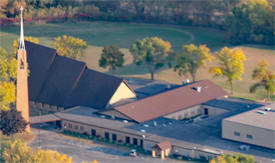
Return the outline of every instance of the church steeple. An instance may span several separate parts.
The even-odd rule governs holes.
[[[25,48],[24,40],[23,21],[23,8],[21,5],[21,29],[19,46],[17,56],[17,77],[16,88],[17,86],[16,93],[16,109],[21,112],[23,118],[29,123],[29,104],[28,85],[28,81],[27,54]],[[30,132],[30,125],[28,124],[25,131]]]
[[[20,10],[21,12],[20,17],[21,15],[21,19],[20,26],[21,26],[20,31],[20,37],[19,46],[18,50],[25,50],[24,37],[23,21],[23,7],[21,6]]]

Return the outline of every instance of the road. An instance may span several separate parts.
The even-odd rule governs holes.
[[[140,155],[136,157],[129,157],[128,153],[129,151],[125,149],[119,149],[115,147],[100,144],[96,144],[91,141],[85,140],[81,140],[74,138],[69,137],[59,133],[53,128],[47,125],[42,127],[44,129],[33,128],[30,130],[37,136],[33,141],[28,144],[34,148],[38,148],[54,150],[72,157],[76,163],[80,163],[83,161],[91,161],[96,160],[101,163],[146,163],[146,162],[151,163],[183,163],[182,161],[172,160],[171,159],[167,160],[162,160],[158,158],[153,158],[149,156]]]

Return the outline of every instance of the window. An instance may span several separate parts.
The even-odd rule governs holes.
[[[235,137],[236,136],[240,136],[240,133],[238,132],[234,132]]]
[[[20,69],[24,69],[24,63],[22,59],[21,58],[20,65]]]
[[[82,126],[80,126],[80,130],[83,131],[84,129],[84,127]]]
[[[109,134],[108,132],[105,132],[105,137],[108,141],[110,139]]]
[[[245,136],[249,139],[253,139],[253,136],[249,134],[248,134]]]
[[[95,129],[91,129],[91,134],[92,136],[96,136],[96,130]]]
[[[74,125],[74,129],[77,130],[78,130],[78,125]]]
[[[134,145],[138,145],[138,140],[135,138],[133,138],[133,143]]]
[[[143,140],[140,140],[140,147],[144,148],[143,147]]]
[[[116,134],[112,134],[112,140],[115,141],[117,140],[117,135]]]
[[[69,123],[68,126],[70,128],[72,128],[72,124]]]
[[[126,136],[125,141],[126,143],[130,144],[130,137]]]
[[[206,108],[204,108],[204,114],[207,115],[208,115],[208,109]]]

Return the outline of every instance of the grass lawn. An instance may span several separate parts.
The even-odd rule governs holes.
[[[29,142],[33,140],[35,136],[34,134],[30,133],[21,133],[15,134],[13,139],[12,138],[11,136],[7,136],[3,135],[0,133],[0,142],[2,142],[12,140],[14,139],[15,140],[20,140],[25,142]]]
[[[136,39],[141,39],[145,37],[151,37],[155,36],[160,37],[167,41],[171,42],[173,50],[180,51],[182,45],[190,43],[199,44],[206,44],[213,51],[217,50],[225,46],[230,46],[227,42],[225,32],[223,31],[207,28],[191,27],[171,25],[147,24],[125,23],[103,22],[80,22],[76,23],[43,24],[41,25],[26,24],[24,28],[25,32],[25,36],[29,36],[38,37],[41,44],[48,46],[53,47],[54,38],[64,34],[82,38],[84,40],[88,43],[88,47],[82,60],[87,63],[90,68],[100,71],[108,72],[98,66],[98,62],[102,50],[102,46],[114,44],[119,46],[125,54],[125,58],[126,62],[124,67],[119,69],[116,73],[116,75],[146,78],[150,78],[146,68],[143,66],[138,67],[132,64],[132,58],[128,50],[132,43],[134,43]],[[235,96],[243,97],[257,100],[265,98],[266,93],[263,89],[259,89],[255,94],[250,94],[248,90],[250,85],[255,82],[251,78],[251,74],[253,69],[260,60],[265,59],[270,62],[272,70],[275,70],[275,62],[274,47],[246,45],[248,46],[240,46],[247,56],[247,60],[245,63],[245,73],[242,81],[235,81]],[[15,38],[19,36],[19,28],[17,25],[12,27],[0,27],[0,46],[10,51],[12,50],[12,43]],[[182,79],[186,78],[189,76],[179,77],[172,69],[164,68],[155,75],[156,80],[164,80],[173,83],[181,83]],[[230,90],[224,79],[212,79],[206,69],[203,69],[199,71],[197,79],[211,79],[216,83],[227,90]],[[273,95],[272,99],[275,100],[275,96]]]

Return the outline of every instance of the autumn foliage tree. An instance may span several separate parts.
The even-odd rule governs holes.
[[[237,5],[233,8],[231,12],[229,12],[226,18],[226,23],[228,31],[229,37],[231,43],[239,44],[244,43],[259,43],[273,45],[274,43],[274,17],[275,11],[272,7],[272,1],[266,0],[247,0],[240,4],[242,5]]]
[[[69,58],[76,59],[80,59],[83,55],[84,51],[87,47],[87,43],[83,40],[79,38],[76,38],[71,36],[63,35],[64,36],[55,38],[55,40],[54,44],[57,51],[59,55],[65,56]]]
[[[28,146],[27,145],[27,144],[21,141],[18,140],[12,141],[1,142],[0,147],[0,161],[2,158],[3,162],[10,163],[73,163],[72,158],[67,156],[63,154],[61,154],[55,151],[49,150],[44,150],[40,149],[34,150]]]
[[[124,55],[119,49],[117,46],[112,45],[110,46],[104,46],[103,50],[102,51],[101,57],[99,61],[99,66],[105,68],[109,67],[108,68],[110,72],[111,71],[113,74],[115,70],[117,70],[118,67],[122,67],[124,62]]]
[[[171,50],[171,46],[170,42],[165,41],[160,38],[156,37],[151,37],[149,38],[145,38],[142,40],[138,40],[131,46],[130,51],[133,56],[134,60],[134,63],[139,66],[140,65],[145,64],[149,71],[151,75],[151,80],[154,80],[154,72],[165,65],[166,58]]]
[[[255,161],[253,157],[251,156],[244,155],[239,153],[237,153],[233,155],[229,154],[224,154],[220,156],[218,156],[215,158],[211,159],[209,163],[255,163]]]
[[[15,83],[17,72],[17,63],[16,58],[12,56],[13,55],[7,53],[4,49],[0,47],[0,110],[8,110],[10,105],[10,104],[14,103],[16,98],[15,95],[16,90],[14,81]]]
[[[204,45],[197,46],[193,44],[188,44],[190,45],[184,45],[182,48],[182,52],[177,54],[176,55],[173,60],[175,61],[174,71],[178,71],[178,73],[180,76],[185,74],[188,73],[191,75],[193,83],[195,80],[196,82],[196,76],[197,72],[201,67],[206,66],[207,62],[210,62],[212,58],[212,56],[210,53],[210,49],[208,48]]]
[[[242,50],[240,49],[230,49],[226,47],[225,47],[218,52],[214,53],[214,57],[217,62],[217,66],[211,67],[209,70],[210,73],[214,75],[214,77],[220,77],[222,76],[227,78],[227,81],[230,85],[231,90],[231,94],[233,94],[233,81],[236,80],[242,80],[242,78],[241,77],[244,72],[244,63],[243,63],[246,59],[246,57]]]
[[[13,51],[15,57],[16,55],[18,50],[19,44],[19,38],[13,41]],[[25,36],[24,39],[25,40],[38,44],[39,43],[39,39],[38,38],[29,36]]]
[[[21,133],[24,132],[27,125],[27,123],[24,119],[21,114],[21,112],[19,112],[15,109],[11,109],[6,111],[4,110],[3,109],[0,113],[0,130],[1,130],[3,135],[7,135],[8,136],[12,135],[12,136],[17,133]]]
[[[253,93],[255,92],[257,88],[262,87],[264,87],[267,92],[267,97],[269,101],[270,99],[271,94],[275,92],[275,73],[268,69],[269,65],[264,59],[263,61],[259,62],[257,67],[254,70],[252,74],[252,78],[255,80],[258,80],[258,82],[254,84],[250,87],[250,92]]]

